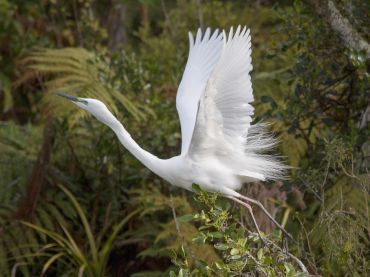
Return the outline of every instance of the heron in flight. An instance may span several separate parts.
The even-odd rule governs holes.
[[[281,178],[286,167],[274,156],[263,154],[274,146],[275,141],[264,129],[260,124],[251,124],[254,110],[250,103],[254,101],[250,74],[252,69],[251,56],[251,44],[250,29],[239,27],[234,31],[232,27],[228,34],[216,30],[212,33],[208,27],[203,34],[199,28],[195,37],[189,32],[189,56],[177,94],[176,105],[181,125],[182,142],[180,155],[167,159],[161,159],[141,148],[133,139],[125,128],[108,109],[105,104],[98,100],[87,98],[80,98],[60,93],[56,93],[70,100],[78,106],[90,113],[113,130],[124,147],[129,151],[144,165],[153,172],[171,184],[192,191],[192,184],[199,184],[204,190],[218,193],[246,207],[250,213],[258,233],[261,237],[260,231],[254,217],[250,203],[254,204],[260,207],[263,211],[287,236],[291,237],[277,221],[273,218],[259,201],[245,196],[237,192],[244,183],[251,182],[277,179]]]

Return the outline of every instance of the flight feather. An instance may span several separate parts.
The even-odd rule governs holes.
[[[200,98],[197,118],[188,154],[193,161],[203,162],[216,159],[236,175],[247,181],[255,180],[276,179],[280,178],[284,167],[274,156],[264,155],[263,152],[274,146],[275,140],[266,132],[264,127],[260,124],[251,125],[254,109],[250,103],[254,101],[250,73],[252,69],[251,56],[251,42],[250,31],[245,26],[242,30],[240,26],[235,31],[231,28],[229,34],[223,36],[223,49],[218,62],[209,77],[205,89]]]
[[[182,141],[181,153],[183,154],[187,153],[192,137],[195,125],[197,114],[199,101],[204,91],[210,76],[219,60],[222,50],[223,44],[222,39],[223,35],[216,29],[211,36],[211,29],[207,28],[204,34],[199,28],[194,41],[193,35],[189,32],[189,42],[190,46],[188,59],[177,94],[176,103],[181,125]]]

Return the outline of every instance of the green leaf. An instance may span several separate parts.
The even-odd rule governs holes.
[[[178,276],[179,277],[188,277],[189,275],[187,271],[188,270],[185,270],[181,268],[179,271]]]
[[[222,251],[226,250],[230,247],[226,244],[218,243],[214,245],[215,248]]]
[[[171,259],[175,261],[177,259],[177,255],[178,256],[176,251],[172,249],[171,251],[170,249],[169,255]],[[142,252],[147,251],[149,250],[145,250]],[[155,252],[157,252],[156,250]],[[152,256],[151,254],[150,256]],[[144,256],[145,258],[145,255]]]
[[[193,238],[192,241],[193,243],[198,245],[205,244],[207,238],[208,237],[204,236],[205,235],[201,233],[201,234]]]
[[[191,214],[188,214],[181,216],[176,219],[180,222],[189,222],[193,220],[194,218],[195,217]]]
[[[125,217],[116,225],[113,227],[113,231],[108,238],[104,244],[99,254],[100,259],[99,260],[99,264],[102,270],[105,268],[108,261],[109,255],[112,248],[113,243],[121,229],[134,215],[138,214],[141,210],[140,208],[139,208],[130,213]]]
[[[181,244],[178,250],[179,255],[183,258],[187,257],[186,256],[186,252],[183,244]]]
[[[202,231],[212,228],[212,226],[200,226],[198,230],[201,231]]]
[[[86,233],[90,248],[92,257],[94,263],[98,263],[98,254],[94,236],[93,235],[90,225],[82,208],[76,199],[69,190],[67,190],[64,186],[60,185],[58,185],[61,190],[68,196],[78,213],[80,217]]]
[[[87,259],[86,258],[83,254],[82,252],[73,238],[69,231],[61,224],[60,225],[68,240],[71,246],[70,252],[78,259],[80,263],[85,263]]]
[[[263,248],[260,248],[257,253],[257,257],[259,261],[263,258],[264,254],[263,253]]]
[[[217,269],[221,270],[224,269],[225,265],[221,262],[217,261],[216,260],[215,265],[217,268]]]
[[[41,277],[42,276],[43,276],[49,268],[50,267],[52,263],[61,257],[65,255],[65,253],[57,253],[47,260],[47,261],[44,265],[42,269]]]
[[[52,231],[50,231],[46,229],[31,223],[23,221],[19,221],[23,224],[35,230],[39,233],[44,234],[54,240],[60,247],[64,249],[68,248],[72,248],[68,241],[64,238],[58,234]]]
[[[199,185],[197,184],[192,184],[192,188],[195,193],[200,194],[202,191],[203,193],[203,191]]]
[[[284,266],[286,270],[286,277],[294,277],[295,275],[295,270],[292,264],[288,263],[284,263]]]
[[[204,269],[208,267],[208,263],[206,261],[200,260],[196,260],[196,266],[201,268]]]
[[[222,238],[223,236],[224,235],[220,232],[209,232],[208,235],[209,237],[216,238]]]

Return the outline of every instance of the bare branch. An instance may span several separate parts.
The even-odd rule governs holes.
[[[174,206],[172,194],[170,194],[170,204],[174,220],[177,232],[180,238],[184,241],[185,241],[184,237],[181,232],[179,223],[177,219],[175,208]]]

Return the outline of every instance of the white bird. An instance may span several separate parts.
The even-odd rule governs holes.
[[[101,101],[95,99],[74,97],[61,93],[56,94],[67,98],[83,109],[89,112],[113,130],[124,147],[129,151],[144,165],[157,175],[173,185],[192,191],[192,184],[198,184],[205,190],[219,193],[248,208],[259,234],[259,230],[254,218],[251,207],[248,202],[258,205],[269,217],[286,235],[290,236],[267,211],[260,202],[248,197],[244,196],[237,192],[245,182],[281,178],[285,166],[274,157],[262,153],[271,148],[275,143],[274,139],[266,133],[261,125],[251,123],[254,109],[250,104],[254,100],[253,96],[251,78],[249,74],[252,69],[251,56],[251,43],[250,30],[239,26],[235,32],[231,28],[228,35],[215,29],[212,35],[209,28],[203,33],[199,28],[194,41],[193,35],[189,33],[190,50],[186,67],[177,94],[176,103],[181,125],[182,142],[180,155],[167,159],[161,159],[141,148],[132,138],[123,126]]]

